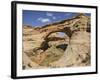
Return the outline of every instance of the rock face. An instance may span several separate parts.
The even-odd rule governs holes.
[[[90,27],[91,29],[90,21],[90,17],[83,14],[78,14],[80,15],[73,17],[75,18],[65,20],[58,22],[50,24],[40,27],[36,28],[29,26],[23,26],[23,69],[38,68],[47,68],[64,67],[83,66],[88,66],[92,63],[90,63],[91,58],[90,49],[90,38],[91,34]],[[58,32],[61,32],[65,34],[64,36],[59,35]]]

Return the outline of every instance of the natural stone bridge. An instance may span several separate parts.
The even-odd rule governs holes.
[[[49,46],[47,46],[49,41],[48,39],[49,35],[53,34],[51,33],[61,32],[65,33],[70,39],[74,31],[82,30],[86,30],[89,29],[88,26],[88,24],[90,24],[88,20],[87,16],[86,16],[82,14],[81,14],[79,15],[74,18],[60,22],[51,24],[44,26],[41,28],[39,30],[40,33],[45,33],[42,38],[44,40],[41,44],[40,47],[35,48],[33,51],[36,51],[41,49],[41,50],[45,51]]]

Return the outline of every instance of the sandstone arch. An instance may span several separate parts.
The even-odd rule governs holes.
[[[71,29],[69,28],[71,27],[65,27],[67,28],[53,30],[54,31],[50,31],[44,36],[44,40],[46,40],[48,37],[49,36],[53,33],[58,32],[62,32],[66,34],[67,35],[69,36],[67,37],[71,37],[72,33]],[[61,27],[62,27],[62,26],[61,25]]]
[[[78,30],[78,31],[83,28],[84,26],[81,28],[82,27],[79,28],[75,27],[75,24],[81,20],[82,19],[76,19],[73,21],[72,19],[71,24],[66,25],[66,24],[53,25],[49,25],[49,27],[46,27],[39,30],[41,34],[42,33],[45,33],[43,37],[42,37],[44,41],[41,43],[39,47],[37,47],[34,49],[32,50],[36,52],[36,51],[41,49],[41,50],[45,51],[49,46],[48,45],[49,39],[48,41],[48,36],[52,34],[52,33],[59,32],[63,32],[67,35],[68,35],[69,38],[71,38],[71,37],[73,33],[73,32]],[[85,26],[86,28],[86,25]],[[46,47],[46,45],[47,45],[47,46]]]
[[[41,39],[42,41],[39,47],[37,47],[34,49],[35,51],[40,49],[44,47],[43,44],[47,42],[48,42],[47,39],[49,35],[55,32],[63,32],[69,36],[70,38],[72,35],[73,31],[78,30],[80,29],[74,26],[77,24],[79,24],[80,28],[86,28],[88,20],[89,20],[87,16],[83,14],[79,14],[79,15],[71,19],[60,21],[62,22],[58,22],[50,24],[43,26],[37,30],[41,33],[40,34],[44,33],[43,37]],[[84,25],[83,27],[81,23],[84,23]]]
[[[69,38],[71,37],[72,33],[72,32],[70,28],[71,27],[67,27],[63,25],[59,25],[61,26],[48,30],[47,33],[46,31],[44,37],[43,35],[44,40],[41,44],[40,47],[34,49],[33,51],[35,51],[36,53],[36,51],[41,49],[42,50],[44,51],[48,49],[49,48],[48,44],[49,40],[48,38],[52,33],[61,32],[65,33]]]

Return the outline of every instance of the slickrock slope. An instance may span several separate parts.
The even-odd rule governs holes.
[[[90,63],[91,58],[90,49],[90,38],[91,34],[90,27],[91,29],[90,21],[90,17],[83,14],[78,14],[80,15],[73,17],[75,18],[65,20],[58,22],[46,25],[41,27],[37,27],[35,28],[31,26],[27,25],[24,25],[23,28],[23,69],[38,68],[49,68],[62,67],[66,67],[83,66],[88,66],[92,63]],[[63,36],[59,35],[58,31],[59,32],[62,32],[66,34]]]

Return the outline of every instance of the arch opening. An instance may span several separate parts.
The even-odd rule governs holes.
[[[65,37],[67,35],[65,33],[61,32],[57,32],[60,37]]]

